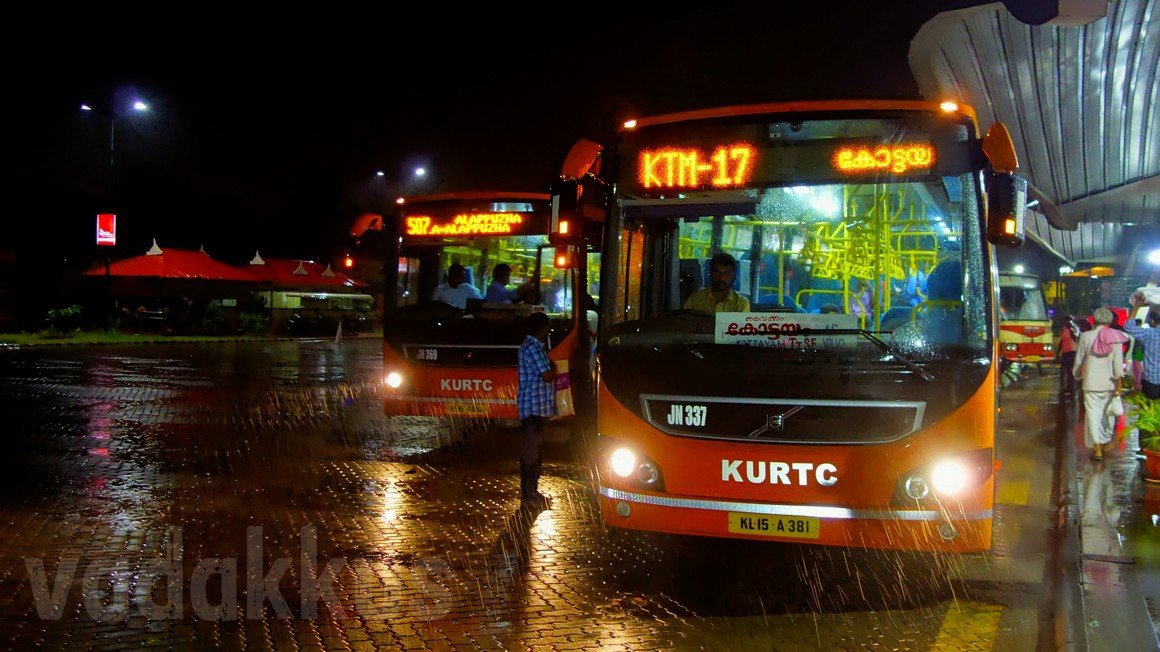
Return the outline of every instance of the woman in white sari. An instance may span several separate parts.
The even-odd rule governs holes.
[[[1073,370],[1076,379],[1082,379],[1085,418],[1084,429],[1086,446],[1091,449],[1093,459],[1102,459],[1105,452],[1111,452],[1115,418],[1107,415],[1107,407],[1113,396],[1120,396],[1123,373],[1123,344],[1128,339],[1123,333],[1109,327],[1115,317],[1107,307],[1100,307],[1093,313],[1095,328],[1082,334],[1076,346],[1076,355]]]

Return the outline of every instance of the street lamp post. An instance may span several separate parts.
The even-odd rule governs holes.
[[[117,114],[115,110],[105,109],[98,109],[92,104],[83,102],[80,106],[81,111],[87,113],[96,113],[109,119],[109,175],[105,201],[109,212],[115,213],[116,178],[115,167],[116,143],[116,124]],[[108,327],[112,328],[113,320],[113,305],[111,279],[111,250],[106,248],[105,255],[106,322]],[[144,114],[150,110],[148,104],[141,100],[135,100],[131,106],[131,111]]]
[[[388,181],[388,191],[392,185],[397,191],[395,194],[399,196],[405,195],[415,195],[420,184],[428,179],[429,173],[428,167],[422,166],[418,166],[413,169],[408,177],[406,182],[401,178],[397,178],[393,181]],[[387,173],[381,169],[375,171],[375,178],[386,181]]]
[[[419,166],[414,169],[411,179],[411,195],[417,194],[417,188],[420,182],[424,181],[426,179],[427,171],[425,167]]]
[[[116,139],[116,126],[117,114],[115,110],[98,109],[91,103],[81,103],[80,108],[83,112],[99,114],[109,119],[109,183],[107,200],[111,205],[115,201],[115,186],[116,182],[115,171]],[[130,110],[137,113],[148,113],[149,105],[141,100],[135,100],[132,104]]]

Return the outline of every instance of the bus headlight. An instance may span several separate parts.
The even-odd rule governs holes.
[[[919,475],[909,477],[905,482],[904,489],[907,496],[916,501],[920,501],[926,498],[929,494],[929,488],[926,481]]]
[[[1008,351],[1013,352],[1018,350],[1018,343],[1008,343],[1004,345],[1004,350]]]
[[[598,472],[601,477],[610,481],[618,487],[645,490],[652,492],[665,492],[664,476],[660,464],[621,441],[601,435],[597,445]]]
[[[956,453],[950,456],[942,456],[935,461],[910,470],[900,476],[891,502],[894,506],[913,507],[916,502],[926,504],[936,503],[942,499],[959,498],[983,484],[993,475],[996,463],[991,448]]]
[[[931,483],[940,494],[951,496],[956,494],[965,487],[967,479],[967,471],[963,464],[953,459],[936,464],[931,470]]]
[[[632,475],[636,471],[637,467],[636,457],[634,453],[626,448],[618,448],[610,455],[610,464],[613,471],[618,475],[626,478]]]
[[[1053,345],[1051,344],[1044,344],[1042,349],[1046,352],[1051,352],[1053,349]]]
[[[384,381],[387,386],[393,389],[398,389],[403,383],[403,377],[400,373],[392,371],[385,376]]]
[[[652,462],[644,461],[638,466],[636,473],[636,479],[641,483],[648,486],[654,485],[660,477],[659,469]]]

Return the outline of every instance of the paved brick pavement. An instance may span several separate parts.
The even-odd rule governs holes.
[[[548,443],[542,488],[554,499],[551,510],[532,515],[519,510],[515,431],[474,431],[467,438],[415,420],[384,420],[376,397],[381,349],[376,341],[343,344],[281,342],[0,352],[0,410],[5,451],[0,461],[0,646],[120,649],[220,647],[244,649],[989,649],[999,640],[1035,640],[1040,586],[1008,560],[1009,533],[1000,528],[994,555],[946,558],[798,546],[641,536],[608,541],[602,534],[586,478],[581,441]]]

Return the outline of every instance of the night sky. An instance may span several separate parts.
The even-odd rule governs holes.
[[[578,3],[496,15],[494,8],[461,12],[445,4],[426,9],[326,11],[245,18],[199,7],[195,16],[157,9],[154,16],[72,16],[72,28],[9,25],[13,38],[4,47],[9,120],[2,192],[9,224],[0,247],[15,247],[22,260],[66,272],[94,261],[94,213],[113,204],[120,223],[115,258],[143,253],[154,236],[163,246],[205,247],[213,256],[240,263],[259,248],[267,255],[333,260],[344,250],[346,226],[362,211],[384,212],[395,194],[474,189],[544,190],[576,138],[601,137],[617,118],[715,106],[800,99],[920,98],[906,61],[910,38],[940,10],[980,3],[901,1],[713,3],[687,13],[654,3],[634,9]],[[135,96],[151,104],[151,114],[117,117],[115,166],[109,174],[109,117],[77,110],[83,100],[120,113]],[[430,178],[412,189],[409,170],[426,164]]]

